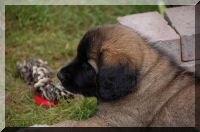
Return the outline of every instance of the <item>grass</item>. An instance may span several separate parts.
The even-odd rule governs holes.
[[[90,28],[100,24],[116,23],[116,17],[142,12],[159,10],[157,6],[6,6],[6,78],[6,126],[9,127],[17,126],[24,127],[36,124],[49,124],[49,125],[60,122],[67,119],[75,119],[77,120],[86,119],[94,115],[97,107],[97,99],[93,97],[89,98],[84,98],[77,100],[70,100],[68,104],[66,100],[61,101],[62,106],[48,108],[48,109],[34,104],[33,95],[30,90],[28,85],[22,80],[20,79],[16,69],[16,62],[33,58],[41,58],[48,61],[50,66],[55,70],[55,75],[58,69],[69,62],[76,54],[76,48],[83,34]]]

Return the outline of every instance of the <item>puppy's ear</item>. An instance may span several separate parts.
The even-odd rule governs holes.
[[[135,88],[137,80],[137,76],[135,71],[132,67],[128,60],[125,56],[118,54],[113,54],[104,52],[100,55],[98,79],[98,84],[99,86],[98,93],[101,99],[105,101],[114,100],[119,98],[128,94]]]

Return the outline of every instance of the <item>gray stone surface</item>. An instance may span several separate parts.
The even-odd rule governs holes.
[[[199,77],[200,77],[200,70],[199,72],[200,64],[200,60],[197,60],[195,61],[183,62],[179,65],[182,67],[186,69],[191,72],[196,72]],[[195,65],[196,65],[196,66],[195,67]]]
[[[143,13],[125,16],[124,17],[120,17],[116,20],[118,20],[120,24],[125,25],[133,29],[137,32],[151,44],[156,47],[167,55],[174,59],[177,63],[181,63],[180,48],[180,38],[178,34],[173,30],[158,12],[150,12],[146,13]]]
[[[180,6],[182,7],[168,8],[165,12],[165,17],[169,22],[172,27],[176,30],[181,37],[181,46],[182,60],[184,61],[188,61],[195,60],[195,7],[193,6]],[[200,56],[196,56],[196,59],[200,59]],[[200,32],[198,29],[196,33],[199,34]]]
[[[191,61],[187,62],[183,62],[179,65],[182,67],[187,69],[188,71],[195,72],[195,61]]]

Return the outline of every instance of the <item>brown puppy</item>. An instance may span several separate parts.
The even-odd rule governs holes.
[[[120,25],[103,25],[90,30],[85,34],[79,45],[76,58],[68,65],[62,68],[58,74],[58,77],[66,88],[70,91],[76,93],[80,93],[86,96],[96,96],[101,101],[96,115],[88,120],[80,121],[66,121],[54,126],[129,126],[134,127],[157,126],[188,126],[195,127],[195,81],[193,75],[180,68],[173,63],[165,56],[152,47],[130,28]]]

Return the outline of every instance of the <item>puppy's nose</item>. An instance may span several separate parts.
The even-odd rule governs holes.
[[[65,76],[60,72],[59,73],[58,71],[57,76],[60,81],[64,81],[65,80]]]

